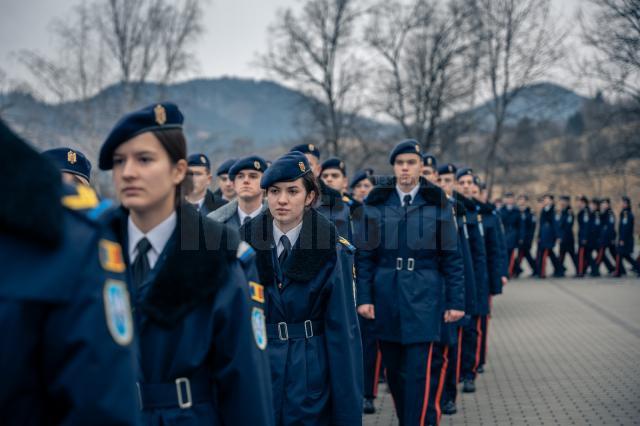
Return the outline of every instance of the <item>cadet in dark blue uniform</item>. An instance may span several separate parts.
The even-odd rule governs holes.
[[[550,193],[543,196],[543,207],[540,213],[538,237],[538,254],[536,259],[538,267],[537,269],[540,278],[546,278],[546,263],[548,257],[550,259],[554,268],[554,277],[562,277],[564,273],[559,261],[553,250],[555,246],[556,242],[559,238],[558,231],[556,224],[554,198]]]
[[[590,216],[587,239],[587,250],[588,254],[587,256],[590,269],[590,275],[593,277],[600,277],[598,255],[599,257],[602,226],[602,220],[600,210],[600,200],[596,198],[592,198],[590,202]]]
[[[578,244],[579,248],[578,253],[578,262],[577,277],[583,277],[588,266],[588,256],[590,256],[588,244],[588,239],[590,216],[591,214],[588,207],[589,201],[587,197],[584,195],[578,198],[578,205],[579,209],[577,217],[578,227]]]
[[[460,381],[462,346],[463,328],[470,323],[472,315],[476,315],[476,286],[473,260],[470,245],[470,236],[467,224],[467,208],[475,209],[473,203],[454,190],[456,186],[456,175],[457,169],[452,163],[438,168],[438,177],[440,185],[453,205],[458,229],[458,241],[464,265],[465,297],[465,317],[456,323],[443,323],[442,339],[439,345],[445,345],[443,352],[448,355],[446,366],[441,374],[445,374],[444,385],[442,392],[442,413],[449,415],[454,414],[458,411],[455,403],[457,396],[457,388]],[[432,370],[432,374],[438,373]]]
[[[62,174],[63,181],[72,185],[77,184],[90,185],[90,175],[92,166],[91,163],[82,152],[69,148],[64,147],[62,148],[56,148],[45,151],[42,154],[53,161],[58,167]]]
[[[526,259],[532,271],[532,275],[536,275],[536,265],[535,261],[531,255],[531,249],[535,235],[536,223],[535,215],[532,213],[530,208],[527,204],[529,200],[528,195],[522,194],[518,196],[517,201],[520,218],[518,232],[518,256],[516,262],[515,271],[515,275],[519,276],[522,272],[521,264],[524,257]]]
[[[573,263],[578,276],[579,262],[575,250],[575,241],[573,229],[574,221],[575,217],[570,204],[570,197],[565,195],[560,197],[560,206],[561,210],[558,222],[558,227],[560,240],[559,263],[562,267],[562,270],[565,271],[564,262],[565,257],[568,253]]]
[[[209,189],[212,179],[210,167],[210,162],[208,157],[202,153],[190,154],[188,160],[188,175],[191,180],[193,188],[191,192],[186,196],[186,200],[194,205],[203,216],[204,216],[216,209],[222,204],[216,197],[213,192]]]
[[[612,256],[614,260],[617,256],[616,247],[615,215],[611,209],[609,197],[601,200],[601,208],[600,208],[602,223],[600,238],[598,257],[596,261],[597,265],[604,263],[610,274],[615,273],[615,267],[612,260],[607,254],[607,249]]]
[[[100,151],[99,165],[102,170],[113,170],[113,182],[122,207],[107,214],[106,219],[118,235],[125,250],[134,297],[136,335],[139,352],[138,390],[144,424],[159,425],[180,423],[197,424],[273,424],[266,343],[262,285],[251,282],[251,296],[239,257],[240,240],[236,231],[202,217],[192,205],[183,202],[183,187],[187,170],[186,143],[182,130],[183,116],[176,105],[162,102],[125,115],[111,131]]]
[[[265,286],[267,327],[273,391],[273,404],[277,425],[357,425],[362,423],[362,356],[359,331],[353,300],[352,285],[352,271],[343,271],[341,257],[352,257],[347,253],[354,248],[340,237],[331,222],[312,208],[319,191],[308,161],[301,152],[291,152],[275,161],[264,175],[260,185],[266,190],[269,209],[241,228],[241,233],[257,251],[257,265],[260,278]]]
[[[396,176],[388,182],[375,187],[365,201],[365,213],[362,219],[364,232],[360,233],[356,255],[358,312],[367,318],[375,319],[375,331],[379,340],[389,384],[401,425],[437,424],[440,416],[440,404],[438,392],[441,378],[431,374],[434,363],[444,363],[443,354],[437,352],[435,343],[441,339],[441,321],[454,322],[463,317],[465,308],[463,265],[458,243],[458,234],[451,206],[442,190],[420,177],[423,163],[419,144],[413,140],[407,140],[397,145],[389,156]]]
[[[377,340],[374,333],[374,320],[367,319],[358,314],[362,342],[363,356],[364,395],[363,410],[364,414],[372,414],[376,412],[374,400],[377,396],[378,384],[382,367],[382,359]],[[350,183],[352,204],[350,205],[351,213],[353,219],[354,235],[361,231],[357,226],[363,224],[359,219],[363,213],[363,202],[374,187],[371,178],[373,171],[372,169],[366,169],[356,173]]]
[[[235,193],[233,183],[229,178],[229,171],[238,159],[232,158],[224,161],[219,165],[216,171],[218,189],[214,193],[216,202],[212,210],[213,211],[232,200],[235,196]]]
[[[628,196],[623,196],[621,200],[622,202],[622,207],[619,218],[618,238],[615,276],[619,277],[627,273],[626,272],[623,262],[625,260],[630,263],[634,272],[640,276],[640,266],[636,260],[632,258],[634,247],[634,216],[631,209],[631,202]]]
[[[266,161],[261,157],[253,155],[238,160],[229,170],[229,179],[233,181],[236,197],[228,203],[208,215],[208,218],[231,226],[235,229],[239,229],[241,225],[247,222],[257,216],[267,208],[264,198],[264,191],[259,184],[267,167]]]
[[[498,212],[504,226],[508,265],[508,276],[510,277],[514,276],[516,257],[516,250],[518,246],[518,237],[520,226],[520,213],[516,207],[514,195],[511,191],[504,194],[504,206],[499,209]]]
[[[0,210],[0,257],[3,261],[0,283],[0,323],[2,327],[0,365],[0,412],[2,425],[62,424],[137,425],[138,408],[135,390],[135,358],[132,347],[133,327],[120,247],[92,217],[99,212],[98,199],[92,190],[84,186],[63,188],[59,172],[47,161],[29,147],[0,122],[1,169],[0,190],[4,197]]]
[[[460,375],[464,385],[464,392],[475,392],[475,379],[480,367],[483,342],[483,327],[486,323],[485,319],[490,311],[490,292],[487,251],[482,215],[478,213],[477,202],[473,199],[474,191],[480,191],[475,184],[472,168],[462,168],[456,173],[457,187],[464,198],[460,198],[464,203],[466,207],[467,228],[469,233],[469,242],[473,263],[476,288],[475,301],[475,311],[463,329]]]
[[[436,157],[430,154],[424,154],[423,157],[422,176],[428,181],[436,185],[438,181],[438,166],[437,162]]]

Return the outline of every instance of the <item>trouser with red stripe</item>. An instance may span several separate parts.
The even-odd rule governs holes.
[[[621,254],[618,252],[616,259],[616,270],[615,275],[622,275],[626,274],[626,269],[624,265],[624,260],[631,264],[632,270],[637,273],[640,273],[640,259],[635,261],[629,253]]]
[[[538,248],[538,255],[536,260],[538,265],[537,271],[538,271],[540,277],[542,278],[546,277],[546,264],[547,259],[550,259],[554,268],[554,274],[562,273],[562,267],[557,257],[552,249],[544,249]]]
[[[381,355],[378,346],[377,340],[374,335],[373,330],[374,320],[370,320],[359,317],[363,353],[364,397],[370,399],[377,397],[377,391],[379,375],[381,370]]]
[[[394,402],[398,418],[401,426],[432,425],[437,425],[441,416],[440,402],[444,386],[444,379],[448,355],[447,347],[433,342],[427,343],[403,344],[385,341],[379,341],[384,364],[386,368],[387,380]]]
[[[488,336],[490,317],[490,315],[484,315],[480,317],[481,321],[480,321],[482,333],[481,339],[481,343],[479,364],[481,366],[485,365],[486,361],[487,354]]]
[[[522,272],[521,263],[523,258],[526,259],[533,273],[537,275],[537,267],[535,261],[531,255],[530,251],[530,247],[520,246],[518,249],[518,253],[515,264],[514,271],[516,274],[520,274]]]
[[[581,244],[578,251],[577,257],[578,263],[577,270],[577,274],[579,277],[583,277],[589,265],[589,260],[587,256],[590,252],[586,246]]]
[[[463,327],[461,354],[461,380],[475,380],[477,369],[480,364],[480,360],[482,349],[482,316],[472,316],[470,322]]]
[[[516,271],[515,267],[516,261],[516,247],[508,249],[508,258],[509,262],[508,269],[509,278],[513,277]]]
[[[559,261],[560,265],[564,268],[564,261],[567,254],[569,255],[574,265],[577,275],[579,268],[579,260],[576,254],[575,249],[573,245],[562,245],[561,243],[560,248],[559,257]]]
[[[599,267],[603,262],[610,273],[613,273],[615,270],[615,268],[612,260],[610,260],[606,252],[606,250],[608,246],[603,246],[598,249],[598,251],[596,261],[596,265]]]
[[[442,399],[442,404],[451,401],[455,402],[457,397],[458,384],[461,379],[461,370],[463,327],[458,327],[457,332],[457,340],[455,344],[449,345],[448,356],[448,360],[445,381]]]

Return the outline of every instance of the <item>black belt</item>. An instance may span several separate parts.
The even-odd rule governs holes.
[[[213,402],[213,397],[212,383],[209,379],[203,377],[192,379],[181,377],[172,382],[166,383],[137,383],[139,399],[141,409],[168,408],[174,408],[189,409],[194,403]]]
[[[306,320],[306,322],[290,324],[283,322],[275,324],[266,324],[267,332],[267,336],[269,340],[282,340],[310,338],[314,336],[317,336],[322,334],[324,330],[324,323],[321,321],[316,321]]]

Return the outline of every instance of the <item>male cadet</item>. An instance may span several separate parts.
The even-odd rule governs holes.
[[[536,218],[528,205],[529,197],[524,194],[520,194],[517,199],[517,203],[520,216],[518,232],[518,254],[515,267],[514,268],[516,277],[522,273],[521,264],[523,258],[526,259],[532,271],[532,276],[537,275],[535,261],[531,255],[531,249],[535,234],[536,222]]]
[[[362,230],[356,234],[359,249],[356,253],[358,313],[366,318],[375,319],[375,332],[378,337],[389,384],[401,425],[438,425],[440,410],[441,377],[432,375],[434,364],[442,364],[445,360],[434,344],[440,340],[442,318],[447,322],[455,322],[463,317],[465,303],[463,265],[457,241],[457,231],[452,209],[443,190],[421,178],[423,162],[418,141],[406,140],[395,146],[389,158],[395,177],[375,187],[365,201]]]
[[[559,219],[557,224],[559,232],[560,242],[559,262],[563,271],[566,271],[564,264],[565,255],[569,254],[575,268],[576,274],[578,276],[579,264],[575,250],[575,241],[573,229],[574,221],[575,217],[570,204],[570,197],[565,195],[560,197],[560,206],[561,210]]]
[[[226,204],[208,215],[210,219],[230,225],[236,229],[258,215],[267,208],[264,198],[264,191],[260,185],[261,179],[267,167],[266,161],[262,158],[258,156],[248,156],[237,161],[229,170],[229,179],[233,182],[236,198]]]
[[[209,187],[212,181],[212,177],[210,169],[210,162],[208,157],[201,153],[196,153],[188,156],[188,174],[191,178],[193,185],[191,193],[186,196],[186,200],[195,206],[202,215],[205,216],[217,208],[219,204],[213,192],[210,191]]]
[[[477,210],[482,221],[482,225],[484,232],[484,239],[486,248],[489,290],[489,307],[490,309],[492,297],[501,294],[503,286],[507,285],[508,277],[506,251],[506,247],[500,219],[495,209],[495,206],[487,202],[488,196],[486,189],[486,185],[480,181],[478,177],[474,176],[472,191],[478,195],[474,195]],[[491,316],[489,311],[487,315],[481,316],[480,321],[482,343],[479,356],[479,365],[476,372],[483,373],[485,364],[488,344],[488,334],[489,324]],[[464,382],[463,392],[471,392],[475,391],[475,383]]]
[[[352,236],[349,206],[344,202],[342,192],[329,187],[325,183],[321,178],[320,150],[315,144],[302,144],[293,147],[290,152],[295,151],[302,152],[307,158],[314,174],[318,182],[321,194],[315,206],[317,210],[331,221],[336,227],[340,235],[349,240]]]
[[[133,327],[121,248],[93,218],[100,212],[97,196],[87,186],[63,187],[58,170],[14,134],[0,120],[0,144],[2,151],[0,158],[0,191],[3,195],[3,202],[0,206],[0,257],[3,261],[0,276],[0,345],[2,352],[0,363],[0,416],[2,425],[68,424],[73,425],[134,425],[138,423],[139,410],[135,385],[135,357],[132,344]]]
[[[545,194],[542,199],[542,208],[540,213],[538,237],[537,270],[539,274],[539,278],[546,279],[546,261],[548,257],[551,261],[554,268],[554,277],[560,277],[564,276],[563,268],[560,263],[553,250],[557,240],[559,238],[555,221],[555,213],[554,196],[550,194]]]
[[[608,249],[614,260],[617,257],[616,246],[615,216],[611,208],[610,198],[605,198],[601,200],[601,206],[600,210],[601,214],[602,224],[599,248],[600,250],[598,256],[597,264],[599,265],[604,262],[607,269],[610,274],[612,274],[616,271],[612,261],[607,254]]]
[[[623,262],[624,259],[632,265],[632,270],[640,277],[640,265],[637,260],[633,259],[631,255],[632,255],[634,247],[634,217],[631,208],[631,202],[629,197],[624,196],[621,198],[622,204],[622,208],[620,212],[618,234],[618,239],[616,263],[616,270],[614,276],[619,277],[627,273],[626,272]]]
[[[229,178],[229,170],[237,160],[235,158],[231,158],[220,164],[216,172],[218,188],[214,193],[216,199],[216,203],[214,210],[231,201],[236,196],[234,189],[233,182]]]
[[[321,170],[320,177],[327,186],[343,194],[344,193],[348,183],[345,163],[338,158],[333,157],[324,161],[321,165]]]
[[[65,147],[60,148],[56,148],[45,151],[42,154],[55,163],[62,174],[62,181],[71,185],[78,184],[82,184],[86,186],[90,186],[90,181],[91,163],[82,152]]]
[[[587,255],[589,254],[587,245],[590,219],[589,201],[587,197],[583,195],[578,198],[578,206],[579,210],[576,218],[578,223],[578,248],[579,246],[577,257],[578,260],[577,277],[583,277],[588,264]]]
[[[600,199],[593,197],[590,202],[589,207],[591,212],[587,236],[587,257],[589,266],[591,270],[590,275],[593,277],[599,277],[600,275],[599,269],[600,265],[599,260],[601,232],[602,228],[602,220],[600,212]]]
[[[516,250],[518,246],[518,236],[520,225],[520,213],[515,205],[515,198],[513,192],[507,192],[504,196],[504,204],[498,211],[504,227],[506,248],[507,248],[508,272],[508,277],[513,277],[515,269]]]
[[[469,233],[469,241],[474,267],[474,275],[476,283],[475,311],[463,328],[460,373],[464,392],[475,392],[475,379],[480,368],[483,340],[483,326],[490,311],[489,261],[491,260],[491,267],[495,268],[496,257],[495,252],[495,244],[491,245],[493,257],[488,260],[487,249],[488,245],[485,240],[485,232],[483,224],[483,215],[479,213],[476,199],[479,195],[479,187],[475,184],[472,168],[462,168],[457,171],[456,176],[458,192],[464,196],[457,198],[465,203],[467,211],[467,226]],[[495,234],[491,237],[495,241]]]
[[[467,224],[467,207],[475,211],[475,207],[472,202],[461,195],[455,192],[456,182],[455,175],[458,169],[450,163],[438,168],[439,185],[444,191],[454,207],[458,231],[458,242],[463,260],[465,289],[465,317],[456,323],[443,324],[442,340],[436,344],[442,346],[443,353],[448,355],[441,373],[445,378],[441,401],[443,414],[451,415],[458,411],[455,403],[457,396],[457,387],[460,380],[460,371],[462,348],[463,327],[470,324],[472,315],[476,315],[476,286],[473,260],[470,245],[470,236]],[[432,370],[432,374],[439,373]]]
[[[438,170],[437,161],[434,155],[428,154],[424,154],[423,157],[422,176],[430,182],[437,185],[438,179]]]

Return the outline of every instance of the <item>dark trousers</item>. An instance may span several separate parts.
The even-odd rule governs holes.
[[[564,244],[566,245],[561,244],[560,249],[559,258],[559,262],[563,269],[563,270],[567,270],[564,266],[564,261],[567,254],[569,255],[574,265],[575,269],[577,275],[579,275],[578,271],[579,269],[579,261],[573,244]]]
[[[447,355],[447,350],[445,346],[432,342],[428,343],[402,344],[394,342],[379,341],[384,363],[386,367],[387,380],[395,405],[397,415],[401,426],[430,425],[437,425],[440,417],[440,402],[444,381],[443,366],[446,371]]]
[[[586,256],[589,270],[592,277],[596,277],[600,276],[598,258],[600,251],[596,246],[596,248],[592,247],[588,247],[586,250],[587,255]],[[586,268],[585,271],[586,273]]]
[[[537,274],[537,268],[536,263],[530,252],[531,247],[523,246],[518,246],[518,253],[514,269],[515,274],[518,275],[522,272],[521,265],[520,267],[523,257],[527,261],[533,273],[533,274]]]
[[[613,273],[615,271],[615,267],[612,260],[608,256],[606,251],[608,247],[611,252],[611,245],[609,246],[603,246],[599,248],[597,253],[596,264],[598,267],[603,263],[604,263],[609,273]],[[613,250],[615,251],[615,247]]]
[[[616,266],[615,275],[620,276],[626,274],[626,270],[624,264],[624,259],[630,264],[633,271],[640,274],[640,261],[633,259],[630,253],[621,254],[618,252],[616,259]]]
[[[482,349],[482,316],[472,316],[470,322],[463,327],[461,352],[461,379],[464,380],[476,380],[475,379],[480,362]]]
[[[484,315],[480,317],[481,319],[481,326],[482,332],[480,353],[479,366],[484,366],[486,362],[487,355],[488,337],[489,325],[490,319],[490,315]]]
[[[364,394],[365,399],[374,399],[377,395],[378,382],[381,366],[381,355],[378,346],[377,340],[374,336],[373,331],[374,320],[370,320],[359,317],[363,355]]]
[[[457,396],[458,384],[461,379],[462,342],[463,334],[463,327],[458,327],[457,334],[457,340],[454,344],[449,346],[448,355],[448,360],[444,385],[444,389],[442,399],[443,404],[450,401],[456,402]]]
[[[577,276],[583,277],[589,265],[589,260],[587,256],[590,252],[586,246],[581,244],[579,247],[577,256],[578,262],[577,272]]]
[[[554,270],[554,275],[557,276],[561,275],[563,273],[563,269],[559,261],[558,257],[554,253],[553,249],[546,249],[538,248],[538,254],[536,259],[537,263],[537,269],[539,277],[544,278],[546,277],[546,267],[547,259],[551,260]]]

